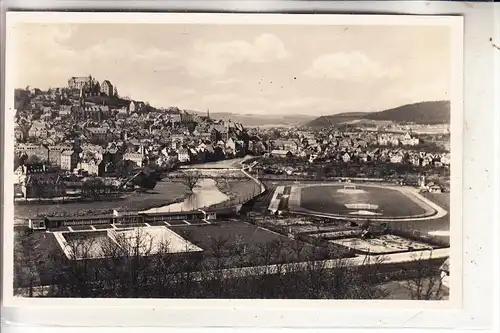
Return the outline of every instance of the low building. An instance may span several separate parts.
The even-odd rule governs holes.
[[[43,198],[49,198],[60,197],[65,195],[65,188],[64,183],[58,173],[50,172],[52,173],[37,173],[28,175],[22,185],[21,190],[25,199],[36,198],[42,199]]]
[[[33,123],[30,129],[29,130],[28,134],[30,137],[41,138],[46,138],[48,134],[48,131],[45,123],[41,123],[37,122],[38,123]]]
[[[24,155],[28,157],[35,156],[40,160],[44,161],[48,161],[48,149],[45,147],[41,145],[37,144],[16,144],[14,149],[16,154],[19,156],[23,156]]]
[[[145,157],[143,153],[132,152],[128,152],[123,155],[123,160],[127,160],[133,162],[136,167],[143,167]]]
[[[79,163],[78,164],[78,168],[81,172],[86,173],[89,175],[100,176],[104,174],[105,163],[103,163],[101,159],[97,159],[91,158],[93,159],[84,160]]]
[[[178,154],[178,158],[179,162],[184,163],[189,162],[191,159],[188,149],[184,148],[182,148],[177,151]]]

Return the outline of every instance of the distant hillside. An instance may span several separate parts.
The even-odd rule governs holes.
[[[360,112],[342,113],[334,115],[319,117],[306,124],[307,127],[325,127],[347,123],[373,121],[389,121],[397,123],[435,124],[445,124],[450,122],[450,101],[432,101],[430,102],[423,102],[405,105],[395,108],[383,111],[370,113],[366,112]]]
[[[406,105],[391,109],[366,115],[364,118],[374,120],[388,120],[396,122],[411,122],[419,124],[442,124],[450,122],[450,101],[438,101],[436,102],[424,102]]]
[[[311,121],[304,126],[311,127],[326,127],[339,124],[351,122],[355,120],[359,120],[363,118],[368,113],[358,112],[353,112],[349,113],[343,113],[332,115],[326,116],[322,116]]]
[[[224,113],[214,113],[210,112],[210,117],[214,119],[223,120],[227,121],[230,120],[237,123],[241,123],[243,126],[248,127],[267,126],[271,125],[276,126],[297,126],[302,125],[310,121],[315,118],[313,116],[303,115],[288,115],[284,116],[276,115],[248,114]],[[206,112],[189,111],[201,115],[206,115]]]

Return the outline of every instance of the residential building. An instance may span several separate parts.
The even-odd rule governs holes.
[[[31,137],[42,138],[46,138],[48,134],[47,127],[46,129],[46,124],[43,122],[34,122],[29,130],[28,135]]]
[[[114,88],[110,81],[108,80],[104,80],[100,86],[101,92],[102,93],[108,96],[113,96],[114,94]]]
[[[39,144],[16,144],[14,148],[15,151],[18,156],[20,156],[24,155],[28,157],[32,156],[36,156],[39,159],[43,161],[48,161],[48,149],[45,147]]]
[[[61,153],[60,161],[61,163],[60,165],[62,170],[71,171],[72,171],[77,167],[78,161],[78,153],[73,150],[66,150]]]
[[[51,145],[47,147],[48,151],[48,156],[47,160],[49,164],[54,165],[60,166],[61,164],[61,155],[64,150],[68,150],[72,147],[68,145]]]
[[[130,161],[134,163],[136,167],[143,167],[145,155],[141,152],[128,152],[123,155],[123,160],[127,160]]]
[[[25,133],[23,129],[18,125],[16,124],[15,128],[14,129],[14,134],[15,138],[17,141],[21,141],[25,139]]]
[[[86,133],[89,138],[100,139],[106,139],[109,131],[109,129],[104,127],[89,127],[87,128],[86,129]]]
[[[104,173],[105,164],[101,159],[97,159],[93,158],[92,159],[81,161],[78,166],[78,170],[79,169],[84,172],[88,173],[88,175],[102,176]]]
[[[180,148],[177,152],[178,154],[178,158],[179,162],[184,163],[185,163],[190,161],[190,155],[188,149],[184,148]]]

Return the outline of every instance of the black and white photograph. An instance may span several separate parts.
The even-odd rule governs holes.
[[[302,23],[265,19],[258,25],[255,20],[217,19],[208,20],[131,21],[12,21],[7,25],[6,128],[6,158],[11,164],[4,179],[12,192],[6,200],[5,232],[12,232],[12,296],[19,298],[376,300],[448,301],[460,293],[460,273],[460,242],[450,242],[453,237],[461,238],[460,187],[455,186],[460,180],[461,144],[453,140],[461,132],[460,64],[456,65],[456,29],[461,37],[461,19],[448,17],[402,21],[388,16],[374,21],[348,18]]]

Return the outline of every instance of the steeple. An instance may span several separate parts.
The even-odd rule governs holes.
[[[208,108],[207,111],[207,118],[210,119],[210,113]]]

